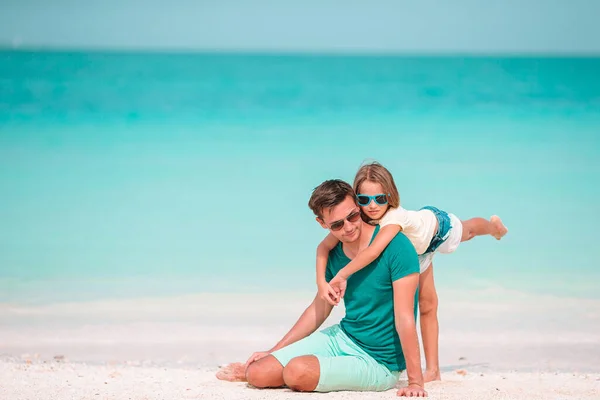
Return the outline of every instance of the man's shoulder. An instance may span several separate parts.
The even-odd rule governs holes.
[[[413,245],[407,237],[401,232],[392,239],[382,254],[381,260],[390,268],[390,272],[392,277],[392,281],[402,278],[412,273],[419,273],[419,263],[417,253]]]
[[[383,253],[389,256],[406,255],[412,255],[412,253],[417,253],[411,241],[400,231],[390,242],[386,248],[384,249]]]
[[[332,263],[334,264],[339,263],[342,256],[344,256],[342,244],[340,241],[334,248],[330,250],[328,257],[328,263]]]

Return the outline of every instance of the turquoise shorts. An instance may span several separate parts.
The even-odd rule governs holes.
[[[340,391],[344,390],[353,391],[384,391],[394,388],[398,380],[400,373],[391,371],[384,365],[378,362],[352,341],[342,330],[338,324],[317,332],[299,341],[272,353],[275,358],[285,367],[292,358],[307,355],[315,355],[320,363],[320,375],[318,384],[315,391],[322,392]]]

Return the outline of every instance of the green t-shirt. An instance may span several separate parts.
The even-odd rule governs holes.
[[[346,310],[346,314],[340,324],[343,331],[358,345],[376,360],[385,365],[392,371],[401,371],[405,369],[406,365],[398,334],[395,325],[392,282],[413,273],[420,273],[418,257],[413,245],[403,234],[399,232],[377,259],[367,266],[354,274],[348,280],[344,299]],[[329,254],[326,272],[326,280],[330,281],[337,272],[351,261],[343,252],[341,242]],[[415,294],[415,303],[414,310],[416,319],[418,295],[418,290]],[[379,231],[379,225],[377,225],[373,234],[373,239]]]

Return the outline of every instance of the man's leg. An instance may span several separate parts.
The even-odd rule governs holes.
[[[269,355],[249,365],[246,371],[246,378],[248,383],[258,388],[267,388],[280,387],[284,385],[283,374],[284,369],[281,363],[273,356]]]
[[[399,372],[391,372],[384,366],[376,361],[362,350],[358,350],[354,355],[349,355],[330,357],[318,357],[318,381],[313,390],[317,392],[348,391],[384,391],[394,388],[398,380]]]
[[[251,368],[262,361],[274,357],[268,356],[252,364],[248,369],[248,382],[254,386],[262,388],[269,387],[277,387],[285,385],[294,391],[309,392],[317,391],[325,392],[345,390],[356,391],[378,391],[387,390],[394,387],[398,379],[398,374],[393,374],[370,357],[345,356],[321,357],[311,355],[292,358],[283,369],[282,376],[282,381],[277,380],[279,372],[275,364],[268,363],[273,366],[273,373],[270,377],[266,376],[256,377],[250,375],[256,373]],[[322,380],[321,373],[321,364],[322,362],[325,375]]]
[[[283,380],[286,386],[297,391],[314,391],[319,381],[319,365],[317,357],[310,355],[293,358],[283,369]],[[234,382],[247,380],[244,363],[233,363],[221,368],[216,375],[218,379]],[[260,382],[262,379],[258,376],[252,378],[255,386],[265,382]],[[255,374],[257,372],[252,370],[251,374]],[[259,364],[259,370],[263,370]],[[276,386],[265,386],[268,387],[278,387]]]
[[[283,378],[285,385],[291,389],[296,391],[311,392],[315,390],[319,382],[320,376],[320,366],[318,358],[313,355],[307,355],[294,358],[283,368]]]
[[[331,332],[339,329],[339,326],[334,326],[314,333],[301,340],[274,352],[270,355],[250,364],[246,372],[246,377],[249,383],[254,386],[259,388],[274,387],[280,387],[287,383],[296,386],[298,390],[310,390],[311,383],[307,385],[298,383],[298,376],[308,376],[310,367],[314,371],[314,362],[306,367],[302,361],[312,358],[316,360],[315,355],[324,356],[332,356],[332,346],[328,345],[331,339]],[[284,368],[297,359],[300,361],[295,361],[289,371],[284,374]],[[288,376],[288,382],[284,382],[284,375]],[[318,362],[317,365],[317,373],[316,382],[318,382]]]
[[[420,321],[421,331],[426,362],[426,370],[424,374],[424,378],[425,382],[440,380],[438,347],[439,331],[439,325],[437,317],[438,303],[438,299],[433,277],[433,264],[430,264],[428,268],[421,273],[419,285],[419,299]]]

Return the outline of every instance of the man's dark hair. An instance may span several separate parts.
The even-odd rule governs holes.
[[[349,196],[355,200],[355,193],[352,187],[347,183],[338,179],[334,179],[332,180],[327,180],[314,189],[308,204],[309,207],[318,218],[323,219],[323,209],[336,206],[340,204]]]

